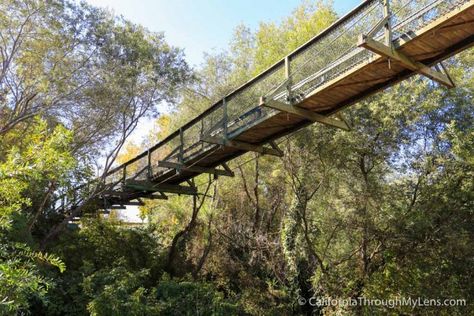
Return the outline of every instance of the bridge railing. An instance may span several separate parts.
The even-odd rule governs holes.
[[[357,40],[360,34],[364,34],[370,31],[375,24],[383,18],[383,1],[369,1],[359,10],[353,13],[350,19],[345,19],[340,22],[337,27],[332,27],[323,33],[317,41],[313,41],[288,56],[289,78],[289,87],[281,87],[268,96],[287,102],[291,101],[286,98],[288,88],[297,97],[303,97],[311,91],[328,82],[372,56],[371,52],[357,47]]]
[[[203,156],[208,152],[215,149],[216,145],[209,144],[208,138],[233,138],[253,126],[279,112],[258,106],[260,97],[264,96],[290,103],[291,98],[304,96],[339,76],[344,74],[375,55],[373,53],[357,46],[358,35],[369,33],[384,16],[385,0],[367,0],[322,32],[259,75],[244,84],[214,104],[208,109],[154,146],[127,162],[115,168],[108,173],[105,181],[112,189],[118,189],[128,179],[146,179],[169,170],[157,164],[163,160],[182,163],[192,160],[196,163],[196,157]],[[469,0],[390,0],[390,23],[392,27],[392,35],[395,42],[402,37],[410,38],[412,34],[427,24],[466,2]],[[381,39],[383,35],[382,29],[373,37]]]
[[[367,34],[384,16],[384,1],[376,1],[368,4],[365,10],[360,10],[352,19],[347,21],[339,28],[331,29],[327,36],[305,50],[297,53],[294,57],[290,55],[290,69],[292,69],[290,76],[292,84],[291,91],[296,95],[305,95],[356,67],[356,66],[375,56],[372,52],[357,46],[357,38],[362,34]],[[438,18],[469,1],[467,0],[401,0],[399,1],[390,1],[390,10],[389,21],[392,34],[392,39],[396,44],[401,38],[410,39],[416,31]],[[286,91],[282,89],[273,94],[275,98],[285,101]],[[375,39],[383,40],[384,32],[383,29],[372,35]]]

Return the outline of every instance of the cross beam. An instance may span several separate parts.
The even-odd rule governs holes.
[[[234,173],[232,171],[224,169],[224,170],[212,168],[208,168],[199,166],[187,166],[183,164],[165,161],[161,161],[157,163],[159,167],[163,167],[183,171],[187,171],[199,173],[207,173],[212,174],[218,176],[227,176],[234,177]]]
[[[260,102],[260,106],[269,107],[280,111],[289,113],[297,115],[309,120],[313,122],[316,122],[348,131],[351,128],[343,121],[334,119],[306,109],[274,100],[265,100],[263,97]]]
[[[154,200],[159,199],[164,200],[168,200],[168,196],[166,196],[163,192],[159,192],[158,191],[159,195],[152,194],[144,196],[144,198]]]
[[[424,75],[433,80],[448,87],[449,88],[453,88],[454,86],[453,82],[449,78],[449,77],[442,73],[434,70],[420,62],[416,61],[394,48],[383,44],[369,37],[363,35],[359,38],[358,45],[359,47],[363,47],[372,51],[377,54],[398,61],[405,67],[420,74]]]
[[[143,206],[144,204],[144,202],[140,200],[136,200],[138,201],[125,201],[121,204],[128,206]]]
[[[195,187],[175,185],[155,183],[147,180],[127,180],[125,186],[130,189],[149,192],[164,192],[180,194],[188,194],[193,195],[197,194],[197,190]]]
[[[126,209],[125,205],[106,205],[106,208],[109,209]]]
[[[240,141],[234,140],[223,139],[215,137],[210,137],[203,140],[204,142],[221,145],[226,147],[230,147],[235,148],[241,150],[255,152],[260,153],[266,155],[271,155],[279,157],[284,156],[281,150],[273,148],[269,148],[259,145],[249,143]]]
[[[102,197],[109,198],[116,198],[120,200],[125,200],[130,199],[133,194],[132,192],[112,191],[108,190],[110,191],[106,191],[102,192]],[[159,195],[151,194],[153,193],[142,195],[140,195],[144,198],[151,199],[164,199],[164,200],[168,199],[166,195],[165,194],[161,192],[156,192],[160,194]]]

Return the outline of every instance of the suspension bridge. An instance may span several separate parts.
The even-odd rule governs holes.
[[[339,111],[407,78],[416,74],[421,74],[450,89],[454,84],[442,63],[446,59],[472,46],[474,42],[474,0],[366,0],[322,32],[254,78],[227,95],[163,140],[132,159],[109,171],[91,203],[95,209],[124,208],[128,205],[143,205],[143,199],[167,199],[167,193],[194,195],[198,193],[192,178],[205,173],[215,176],[234,176],[227,162],[247,152],[279,156],[284,155],[275,141],[315,122],[350,131],[350,127]],[[56,204],[56,210],[70,210],[84,202],[85,197],[91,196],[89,183],[61,197]]]

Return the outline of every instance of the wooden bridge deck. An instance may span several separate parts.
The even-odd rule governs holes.
[[[423,23],[415,22],[416,12],[392,26],[392,31],[385,23],[379,32],[375,30],[373,37],[360,36],[352,52],[335,60],[332,66],[296,80],[296,75],[271,93],[252,100],[253,104],[237,116],[228,115],[224,106],[222,115],[225,123],[204,132],[205,119],[223,105],[216,104],[182,128],[186,130],[200,124],[199,138],[185,145],[186,134],[183,130],[177,131],[157,145],[111,172],[109,189],[99,199],[106,202],[101,207],[110,207],[114,205],[129,205],[132,200],[142,197],[162,198],[152,194],[156,192],[195,194],[195,188],[181,184],[204,172],[232,175],[230,170],[219,168],[222,164],[249,151],[280,155],[279,149],[268,147],[268,143],[318,121],[344,128],[344,123],[333,118],[326,122],[327,117],[375,93],[393,85],[415,74],[420,73],[451,87],[449,75],[443,74],[440,68],[431,68],[443,60],[472,46],[474,42],[474,0],[464,1],[451,1],[451,6],[432,20]],[[287,78],[291,78],[290,64],[311,45],[321,40],[334,29],[356,17],[358,13],[375,5],[373,1],[366,1],[328,29],[272,67],[268,71],[237,89],[234,94],[242,93],[267,74],[285,70]],[[350,65],[350,67],[328,75],[328,71],[359,54],[365,54],[361,61]],[[423,14],[433,14],[437,1],[432,1],[418,10],[421,19],[426,19]],[[384,40],[380,33],[397,32],[397,24],[400,32],[389,41],[380,45]],[[284,91],[294,91],[299,96],[292,103]],[[166,159],[157,154],[167,146],[175,151],[168,150]],[[134,172],[126,172],[134,164],[138,166]],[[178,147],[166,145],[177,140]],[[226,107],[226,99],[232,99],[231,95],[221,102]],[[422,25],[410,30],[410,25]],[[320,114],[315,116],[308,112]]]

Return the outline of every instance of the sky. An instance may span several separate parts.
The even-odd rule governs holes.
[[[244,24],[254,30],[256,30],[260,22],[277,22],[288,15],[303,1],[299,0],[87,0],[90,4],[107,8],[131,21],[142,25],[155,32],[164,32],[167,42],[184,50],[189,63],[194,66],[199,66],[203,59],[203,52],[221,51],[226,48],[231,39],[234,28],[240,24]],[[359,4],[362,0],[333,0],[334,6],[339,15],[345,14]]]
[[[234,30],[239,24],[243,24],[256,31],[260,22],[278,22],[289,15],[303,0],[85,0],[90,4],[108,9],[132,22],[142,25],[154,32],[164,32],[166,41],[170,44],[184,49],[186,59],[189,64],[197,68],[203,61],[204,52],[213,52],[225,50],[231,40]],[[144,120],[131,136],[131,141],[139,144],[153,126],[153,120]],[[363,0],[332,0],[337,13],[341,16],[357,6]],[[141,222],[138,216],[138,207],[128,207],[125,211],[120,212],[121,219],[132,222]]]

